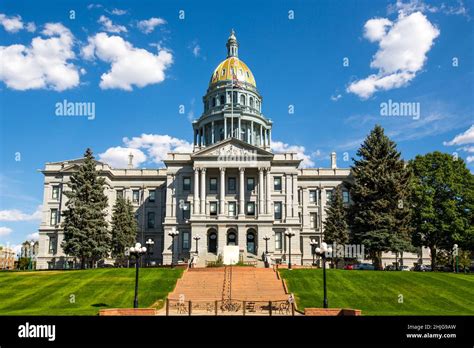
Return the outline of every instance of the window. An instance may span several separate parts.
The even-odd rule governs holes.
[[[237,92],[233,92],[233,98],[232,96],[233,100],[233,104],[237,104],[238,103],[238,99]]]
[[[246,101],[245,99],[245,95],[242,94],[240,97],[240,103],[241,105],[245,105]]]
[[[282,189],[282,178],[280,177],[274,177],[274,191],[281,191]]]
[[[317,227],[317,214],[315,213],[310,213],[310,228],[316,229]]]
[[[247,207],[246,211],[247,215],[255,215],[255,202],[247,202],[246,209]]]
[[[212,100],[212,107],[215,107],[216,105],[216,98],[213,97]]]
[[[317,191],[315,190],[310,190],[309,193],[309,202],[315,204],[317,203]]]
[[[139,190],[133,190],[132,193],[132,202],[135,203],[139,203]]]
[[[236,202],[229,202],[228,211],[228,215],[231,216],[235,216],[236,214]]]
[[[50,225],[53,226],[57,225],[58,221],[58,209],[51,209],[50,216]]]
[[[234,177],[229,177],[228,180],[228,191],[230,191],[231,192],[236,191],[236,178]]]
[[[190,191],[191,187],[191,178],[189,177],[184,177],[183,180],[183,190],[186,191]]]
[[[57,200],[59,199],[59,186],[53,186],[52,189],[52,199]]]
[[[282,202],[275,202],[274,209],[274,219],[279,220],[283,219],[282,218]]]
[[[116,197],[117,199],[122,198],[124,198],[124,191],[122,190],[117,190],[116,193]]]
[[[211,176],[209,183],[209,190],[212,191],[217,191],[217,178],[214,177],[213,179]]]
[[[210,202],[210,215],[214,215],[213,216],[217,215],[217,202]]]
[[[190,218],[190,202],[186,201],[188,202],[184,202],[182,210],[183,214],[183,220],[189,220]]]
[[[154,190],[150,190],[149,193],[149,202],[155,202],[156,195],[156,191]]]
[[[189,231],[184,231],[182,235],[182,249],[187,250],[190,248],[190,235]]]
[[[275,232],[275,249],[278,250],[282,250],[282,232]]]
[[[224,76],[226,72],[226,69],[222,69],[222,76]]]
[[[223,94],[221,95],[220,96],[220,104],[223,105],[225,104],[225,95]]]
[[[49,245],[48,250],[49,248],[49,254],[55,254],[56,248],[56,237],[50,237],[49,240]]]
[[[147,228],[155,228],[155,213],[153,212],[148,212],[147,217]]]
[[[348,204],[350,199],[349,192],[347,190],[343,190],[342,192],[343,198],[343,203],[347,204],[347,202]]]
[[[333,192],[332,188],[331,190],[327,190],[326,194],[327,198],[327,201],[330,202],[331,202],[333,193]]]
[[[250,97],[250,101],[249,104],[252,109],[254,106],[254,101],[253,97]]]
[[[247,191],[253,191],[255,188],[255,179],[253,178],[247,178]]]

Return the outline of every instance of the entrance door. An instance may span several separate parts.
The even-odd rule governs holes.
[[[208,252],[213,253],[217,253],[217,234],[215,231],[211,231],[208,235]]]
[[[248,233],[247,231],[247,252],[249,253],[256,254],[256,247],[255,234],[253,231],[249,231]]]

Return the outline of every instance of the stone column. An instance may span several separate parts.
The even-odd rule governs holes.
[[[215,125],[214,121],[212,121],[212,125],[211,129],[212,127],[211,138],[212,138],[211,141],[213,145],[215,142]]]
[[[251,130],[250,143],[251,145],[255,145],[254,138],[254,123],[255,122],[251,121]]]
[[[292,197],[293,207],[293,217],[298,217],[298,205],[299,207],[298,198],[298,193],[297,180],[298,176],[297,174],[293,174],[292,177],[293,188],[292,192],[293,198]]]
[[[285,218],[290,217],[291,215],[292,203],[291,198],[292,184],[291,179],[291,175],[287,174],[285,174],[286,185],[286,191],[285,214]]]
[[[244,216],[245,208],[245,198],[244,194],[245,192],[244,179],[245,181],[244,176],[245,168],[239,168],[239,210],[238,214],[242,216]]]
[[[258,214],[263,214],[264,212],[264,171],[263,173],[264,169],[262,168],[258,168],[259,174],[258,195],[259,199]]]
[[[220,199],[219,206],[219,215],[225,215],[225,172],[226,168],[225,167],[221,167],[220,169],[219,167],[220,173],[220,183],[219,195]]]
[[[271,214],[271,177],[270,172],[271,168],[266,168],[266,173],[265,171],[266,177],[266,181],[267,185],[266,190],[266,214]]]
[[[196,167],[194,169],[194,184],[193,182],[194,188],[194,200],[193,215],[197,215],[200,213],[199,206],[199,169],[200,168]]]
[[[176,216],[176,177],[175,175],[172,175],[172,186],[171,184],[172,199],[171,204],[172,202],[171,212],[171,216],[174,217]],[[144,210],[143,208],[143,212],[144,214]],[[144,221],[143,219],[142,221]]]
[[[198,130],[194,129],[194,139],[193,144],[195,148],[197,144],[197,131]]]
[[[228,117],[224,116],[224,139],[227,139],[227,118]]]
[[[269,144],[268,144],[270,148],[271,146],[271,127],[269,130]]]
[[[241,117],[239,117],[238,120],[238,134],[237,139],[241,140]]]
[[[201,194],[200,199],[201,197],[201,202],[200,211],[201,215],[205,215],[206,213],[206,168],[202,168],[201,171]]]
[[[259,144],[260,142],[259,146],[263,146],[263,127],[264,126],[260,125],[260,140]]]

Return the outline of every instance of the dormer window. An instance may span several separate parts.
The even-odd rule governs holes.
[[[222,76],[224,76],[226,72],[226,69],[222,69]]]

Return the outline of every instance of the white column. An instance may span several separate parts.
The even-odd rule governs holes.
[[[260,142],[259,146],[263,146],[263,128],[261,124],[260,126]]]
[[[193,215],[196,215],[200,213],[199,206],[199,168],[195,167],[194,170],[194,184],[193,182],[194,188],[194,200]]]
[[[259,202],[258,213],[263,215],[264,211],[264,169],[262,168],[258,168],[259,173],[259,177],[258,192]]]
[[[227,139],[227,117],[224,116],[224,139]]]
[[[212,122],[212,133],[211,131],[212,135],[211,133],[212,140],[211,141],[213,145],[215,142],[215,125],[213,120]]]
[[[239,133],[237,137],[237,139],[241,140],[241,117],[239,117],[238,120],[238,133]]]
[[[269,130],[269,147],[271,147],[271,127]]]
[[[291,202],[291,194],[292,186],[291,179],[291,175],[287,174],[285,174],[286,185],[286,196],[285,213],[285,217],[287,218],[291,216],[292,203]]]
[[[293,186],[293,192],[292,190],[293,198],[293,217],[298,217],[298,193],[297,180],[298,176],[297,174],[293,174],[292,176]]]
[[[239,215],[244,215],[245,210],[245,199],[244,192],[245,194],[244,176],[245,168],[239,168]]]
[[[255,122],[251,121],[251,130],[250,143],[251,145],[255,145],[254,138],[254,123]]]
[[[221,215],[225,215],[225,167],[221,167],[220,170],[220,185],[219,194],[220,198],[219,207],[219,214]]]
[[[267,168],[265,173],[266,175],[266,181],[267,185],[266,192],[266,214],[271,214],[271,181],[272,183],[270,172],[271,168]]]
[[[200,195],[201,200],[201,204],[200,209],[201,215],[205,215],[206,213],[206,168],[202,168],[201,171],[201,197]]]

